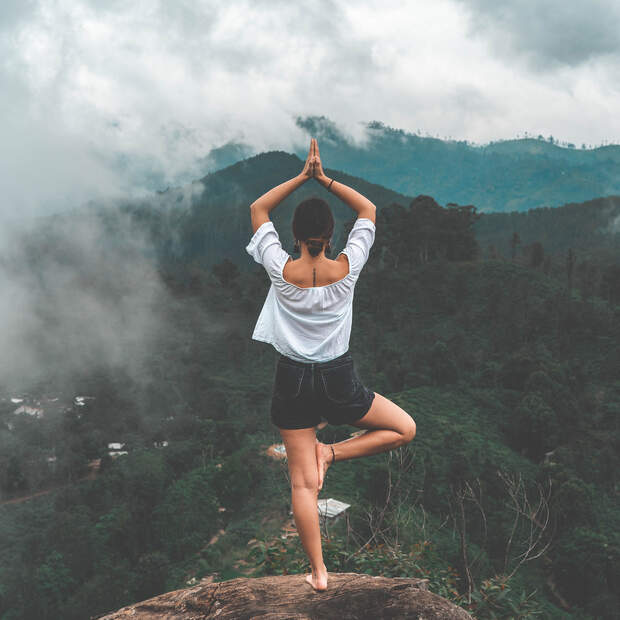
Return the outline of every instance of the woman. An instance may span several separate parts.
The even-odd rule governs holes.
[[[271,407],[271,420],[279,428],[286,450],[292,490],[292,505],[296,527],[313,570],[305,579],[317,590],[327,589],[327,570],[323,561],[317,504],[317,498],[328,467],[334,462],[383,452],[410,442],[415,436],[416,426],[409,414],[387,398],[366,388],[357,375],[349,348],[354,286],[367,259],[375,236],[376,206],[355,190],[326,176],[322,167],[317,141],[312,138],[307,159],[300,174],[265,193],[251,205],[251,220],[254,233],[246,250],[256,261],[264,266],[271,280],[271,286],[251,338],[272,344],[280,354],[277,361]],[[301,257],[294,261],[282,247],[268,213],[286,197],[309,179],[314,179],[357,212],[357,219],[349,235],[345,249],[333,260],[326,257],[334,227],[334,220],[329,205],[319,198],[311,198],[296,206],[292,228]],[[335,425],[346,424],[369,430],[362,435],[329,445],[318,442],[315,432],[326,421]]]

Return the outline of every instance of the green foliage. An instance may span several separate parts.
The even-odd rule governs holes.
[[[168,556],[164,553],[157,551],[141,555],[137,562],[136,569],[132,576],[133,577],[131,587],[138,600],[143,600],[159,594],[165,591],[166,581],[170,562]]]
[[[608,591],[620,582],[620,537],[617,531],[607,535],[585,527],[577,527],[560,538],[557,543],[557,553],[554,565],[555,573],[562,591],[570,592],[572,598],[578,605],[586,607],[594,614],[600,617],[611,617],[618,610],[614,596]],[[601,575],[605,575],[605,580],[601,580]]]
[[[180,560],[200,549],[219,527],[218,502],[213,483],[216,472],[215,468],[201,469],[193,470],[172,484],[163,502],[156,507],[152,515],[157,544],[173,562]]]
[[[62,554],[56,551],[51,551],[35,573],[35,589],[37,592],[38,605],[40,606],[39,618],[56,618],[63,601],[75,586],[76,582],[72,577],[70,571],[66,565]]]
[[[535,592],[528,594],[524,591],[513,591],[511,584],[504,575],[499,575],[483,581],[479,589],[473,592],[471,597],[472,603],[464,606],[477,618],[481,619],[498,620],[510,619],[519,620],[525,620],[530,618],[543,617],[544,611],[541,607],[540,602],[534,598]]]
[[[230,455],[223,464],[214,482],[214,487],[224,506],[228,509],[236,510],[245,504],[252,488],[257,484],[261,474],[261,464],[260,459],[253,448],[248,447],[237,451]]]

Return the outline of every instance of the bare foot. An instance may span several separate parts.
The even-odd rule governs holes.
[[[332,450],[329,445],[321,443],[317,440],[315,447],[316,451],[316,456],[319,480],[318,481],[318,489],[321,490],[327,469],[328,469],[332,462],[333,455],[332,454]]]
[[[323,569],[316,571],[313,569],[311,574],[306,575],[305,579],[314,589],[319,591],[323,591],[327,589],[327,581],[328,577],[327,570],[325,566],[323,566]]]

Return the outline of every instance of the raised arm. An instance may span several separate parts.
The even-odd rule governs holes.
[[[264,223],[269,221],[269,212],[296,189],[302,185],[313,176],[312,160],[314,153],[314,147],[313,140],[311,140],[308,156],[301,173],[285,182],[273,188],[264,194],[251,204],[250,208],[253,233]]]
[[[317,142],[313,138],[314,146],[314,154],[312,159],[313,173],[314,178],[322,185],[353,209],[361,217],[370,219],[374,223],[376,223],[376,206],[364,196],[352,188],[343,183],[334,180],[326,176],[323,171]]]

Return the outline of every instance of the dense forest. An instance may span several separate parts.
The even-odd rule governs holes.
[[[16,309],[12,326],[22,325],[18,340],[5,340],[0,392],[0,618],[80,619],[213,576],[221,581],[236,576],[302,572],[308,567],[298,538],[291,534],[290,494],[285,463],[268,450],[280,437],[267,419],[277,352],[249,338],[269,285],[267,274],[242,251],[251,234],[247,202],[282,179],[300,163],[296,157],[269,153],[208,176],[188,205],[175,189],[159,195],[151,204],[123,204],[118,210],[93,208],[47,219],[18,235],[0,258],[0,273]],[[429,194],[408,198],[349,177],[351,184],[371,196],[378,206],[376,242],[356,288],[350,349],[363,382],[410,412],[419,428],[414,442],[390,453],[340,463],[329,471],[321,495],[351,504],[344,517],[323,526],[327,570],[429,578],[430,589],[471,611],[477,618],[613,618],[620,604],[620,514],[618,502],[620,379],[620,313],[618,236],[591,225],[593,211],[612,224],[619,205],[616,199],[519,214],[482,214],[473,205],[439,204]],[[285,247],[291,248],[290,207],[303,197],[300,192],[272,213]],[[335,252],[342,248],[354,219],[345,206],[336,204]],[[355,428],[326,426],[318,435],[325,442],[345,439]],[[110,455],[111,442],[118,442],[123,454]],[[225,188],[235,182],[235,200]],[[14,501],[50,489],[26,501]]]

